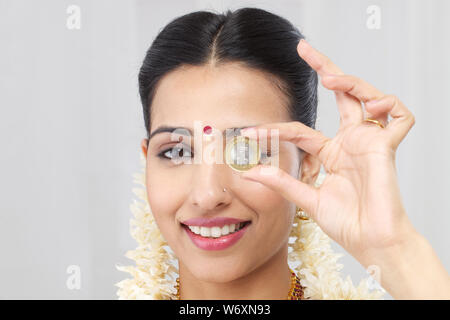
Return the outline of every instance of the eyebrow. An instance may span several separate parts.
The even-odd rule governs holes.
[[[148,139],[148,143],[150,143],[150,139],[151,139],[157,134],[168,132],[171,133],[175,131],[176,130],[181,130],[179,129],[186,130],[193,137],[193,133],[192,129],[185,127],[176,127],[163,125],[161,126],[160,126],[151,133]],[[257,124],[253,124],[255,125],[249,125],[241,127],[236,127],[226,128],[223,133],[224,136],[227,131],[227,129],[229,129],[231,133],[229,135],[233,134],[236,130],[240,130],[249,127],[257,126]],[[177,132],[177,134],[185,135],[184,134],[183,132]]]

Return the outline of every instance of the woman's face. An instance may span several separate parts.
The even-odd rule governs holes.
[[[178,141],[172,141],[169,131],[153,135],[146,150],[146,138],[142,142],[142,148],[147,157],[146,178],[149,203],[160,231],[179,260],[195,278],[205,281],[228,282],[243,276],[260,266],[286,248],[296,206],[262,184],[241,178],[239,173],[224,163],[218,164],[205,161],[198,163],[175,163],[171,161],[171,149]],[[159,83],[152,103],[151,120],[151,132],[162,126],[191,128],[194,133],[194,122],[199,121],[223,132],[228,128],[237,128],[266,123],[289,121],[285,98],[269,79],[262,73],[236,64],[228,64],[220,66],[192,66],[178,69],[166,75]],[[188,219],[199,218],[229,217],[252,222],[239,240],[229,247],[218,250],[205,250],[194,244],[182,222]],[[300,160],[298,151],[292,143],[279,141],[279,167],[297,178],[299,173]],[[194,157],[195,151],[192,137],[190,156]],[[208,142],[202,141],[202,151],[206,152]],[[167,149],[166,158],[157,156]]]

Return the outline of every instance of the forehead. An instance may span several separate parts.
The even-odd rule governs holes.
[[[287,107],[287,99],[271,80],[269,76],[261,71],[250,69],[238,64],[229,63],[219,66],[206,65],[202,66],[184,66],[165,75],[158,84],[151,108],[151,126],[152,130],[161,125],[193,127],[194,121],[200,120],[221,129],[234,126],[285,121],[289,121]]]

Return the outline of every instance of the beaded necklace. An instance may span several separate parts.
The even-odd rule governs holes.
[[[300,283],[300,279],[299,278],[291,268],[289,268],[291,275],[291,287],[289,291],[287,296],[287,300],[303,300],[304,298],[303,288]],[[176,300],[180,300],[180,295],[179,290],[180,286],[179,281],[179,277],[176,278],[176,283],[175,287],[177,291],[176,296]]]

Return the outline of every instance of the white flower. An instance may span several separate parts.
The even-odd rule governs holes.
[[[130,209],[134,217],[130,221],[130,233],[138,244],[137,248],[126,253],[127,257],[135,262],[136,266],[116,266],[117,270],[129,273],[132,277],[116,283],[118,288],[117,293],[119,299],[134,299],[145,300],[176,299],[175,279],[178,275],[177,263],[176,258],[158,228],[150,209],[148,202],[145,184],[145,159],[141,153],[140,157],[143,167],[140,173],[133,174],[134,182],[140,185],[140,188],[132,188],[134,192],[140,201],[133,199]],[[344,266],[336,261],[344,255],[333,252],[330,245],[330,239],[313,220],[301,220],[296,218],[291,230],[291,236],[295,241],[289,243],[288,263],[300,278],[301,284],[305,288],[304,297],[312,299],[381,299],[384,293],[382,290],[369,291],[367,284],[367,279],[361,281],[356,288],[348,275],[344,281],[339,272]],[[320,173],[315,185],[319,187],[326,175]]]

